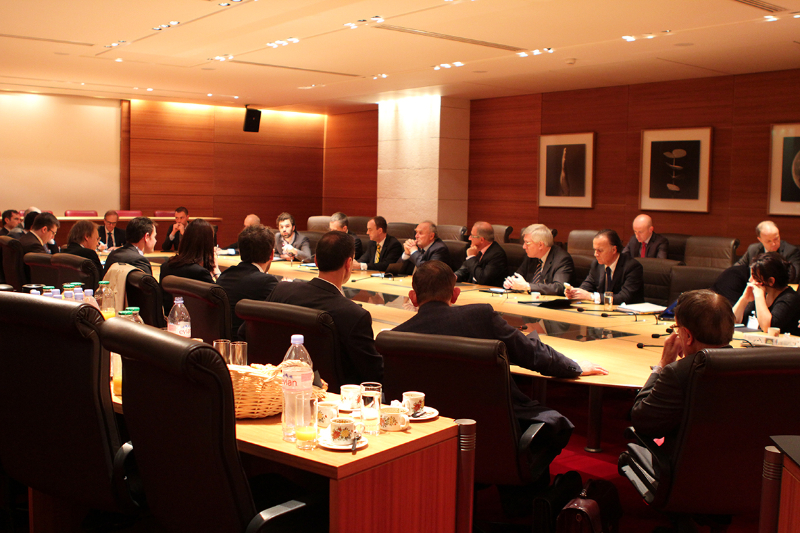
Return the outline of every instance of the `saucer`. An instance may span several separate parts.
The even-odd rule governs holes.
[[[352,450],[352,443],[344,444],[336,444],[331,441],[328,435],[322,434],[318,438],[317,442],[319,446],[326,449],[331,450],[343,451]],[[357,449],[360,449],[364,447],[368,444],[367,438],[362,435],[359,439],[357,445]]]
[[[439,416],[439,413],[437,409],[427,406],[425,406],[424,410],[424,414],[418,417],[409,417],[410,422],[417,422],[430,420],[435,418]]]

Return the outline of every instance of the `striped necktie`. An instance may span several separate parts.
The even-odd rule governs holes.
[[[538,260],[538,265],[534,274],[532,284],[539,284],[541,281],[541,277],[543,266],[543,262],[540,260]]]
[[[377,244],[375,257],[375,261],[373,262],[377,263],[380,261],[381,245],[379,244]]]

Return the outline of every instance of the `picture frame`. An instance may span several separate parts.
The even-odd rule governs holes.
[[[709,212],[709,185],[712,133],[712,127],[648,130],[642,130],[641,170],[640,175],[640,209],[697,212]]]
[[[800,215],[800,123],[794,124],[774,124],[771,128],[771,136],[769,202],[769,215]]]
[[[551,207],[591,208],[593,204],[593,179],[595,132],[567,134],[540,135],[539,170],[539,206]]]

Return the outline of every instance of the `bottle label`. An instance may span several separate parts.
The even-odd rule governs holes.
[[[168,331],[170,332],[186,338],[191,338],[191,326],[190,322],[179,322],[177,323],[172,323],[168,324]]]
[[[284,368],[282,374],[284,391],[300,391],[312,389],[313,377],[313,371],[307,367],[290,367],[288,368]]]

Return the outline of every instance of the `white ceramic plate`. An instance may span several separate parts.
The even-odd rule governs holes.
[[[424,414],[418,417],[409,417],[411,422],[417,422],[430,420],[435,418],[439,416],[438,410],[428,406],[424,407]]]
[[[323,433],[319,436],[318,441],[319,446],[326,449],[333,450],[338,450],[343,451],[352,450],[352,444],[336,444],[331,441],[329,437]],[[357,449],[360,449],[364,447],[368,444],[367,438],[362,435],[359,439],[357,445]]]

